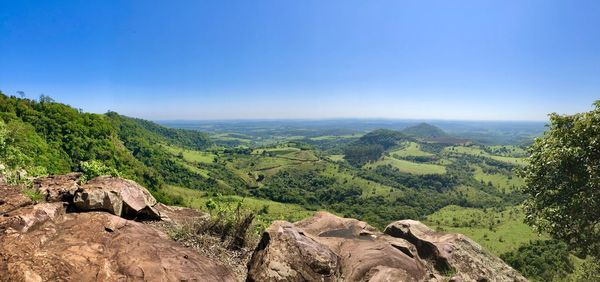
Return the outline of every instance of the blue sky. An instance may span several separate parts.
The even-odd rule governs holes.
[[[500,120],[544,120],[548,112],[571,113],[589,110],[593,101],[600,97],[600,1],[480,1],[424,1],[351,1],[286,1],[16,1],[0,0],[0,90],[9,95],[21,89],[31,98],[44,94],[83,110],[101,113],[112,110],[128,115],[152,119],[330,118],[353,117]]]

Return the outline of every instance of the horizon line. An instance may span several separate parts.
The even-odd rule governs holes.
[[[260,122],[283,121],[350,121],[354,120],[361,121],[401,121],[424,122],[523,122],[530,122],[537,123],[548,122],[548,120],[530,120],[508,119],[504,120],[498,119],[453,119],[419,118],[392,118],[370,117],[337,117],[333,118],[235,118],[227,119],[229,118],[213,119],[210,118],[206,119],[182,119],[178,118],[174,119],[147,119],[156,122]]]

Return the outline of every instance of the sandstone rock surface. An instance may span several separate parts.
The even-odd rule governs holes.
[[[439,272],[453,273],[452,278],[456,281],[527,281],[522,275],[506,264],[500,259],[490,254],[474,241],[464,235],[460,234],[436,232],[420,222],[412,220],[401,220],[388,225],[384,231],[387,235],[405,239],[417,247],[420,257],[424,260],[434,269]]]
[[[129,220],[104,211],[91,211],[80,213],[76,209],[68,213],[66,208],[74,202],[55,202],[32,203],[22,192],[23,187],[2,185],[0,189],[1,208],[4,213],[0,217],[0,281],[208,281],[236,281],[231,270],[170,239],[167,235],[152,225]],[[135,192],[136,186],[127,181],[111,180],[94,181],[91,186],[77,190],[73,201],[81,191],[95,191],[133,198],[130,208],[139,208],[139,197],[143,197],[144,209],[155,199],[149,198],[146,190]],[[59,185],[47,185],[47,180],[37,182],[39,187],[52,187],[46,195],[52,195],[47,198],[53,200],[65,199],[51,191],[73,191]],[[176,213],[179,209],[165,206],[164,209]]]
[[[522,276],[499,259],[486,252],[478,245],[464,236],[457,234],[437,233],[417,221],[401,221],[391,224],[383,234],[365,223],[354,219],[341,218],[325,212],[319,212],[312,217],[295,223],[280,221],[273,223],[264,233],[261,241],[248,265],[248,281],[482,281],[527,281]],[[402,228],[403,232],[399,232],[396,228]]]
[[[152,207],[158,203],[147,189],[133,181],[111,176],[99,176],[89,181],[85,184],[75,193],[74,203],[77,208],[84,211],[89,210],[102,210],[107,211],[119,216],[134,219],[160,219],[160,213]]]
[[[25,188],[20,185],[12,185],[0,184],[0,215],[4,214],[16,209],[32,204],[32,200],[21,192]]]

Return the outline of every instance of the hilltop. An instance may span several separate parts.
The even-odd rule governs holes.
[[[403,128],[402,133],[413,136],[424,138],[434,138],[445,137],[449,135],[438,127],[427,123],[421,123],[404,129]]]

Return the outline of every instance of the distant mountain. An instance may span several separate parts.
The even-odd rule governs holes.
[[[380,145],[386,150],[396,145],[403,141],[407,140],[407,136],[401,132],[392,130],[384,129],[378,129],[373,131],[366,134],[359,139],[357,143],[367,145]]]
[[[420,124],[406,128],[400,132],[404,133],[404,134],[418,137],[427,138],[435,138],[446,137],[449,135],[441,129],[437,127],[427,123],[420,123]]]

